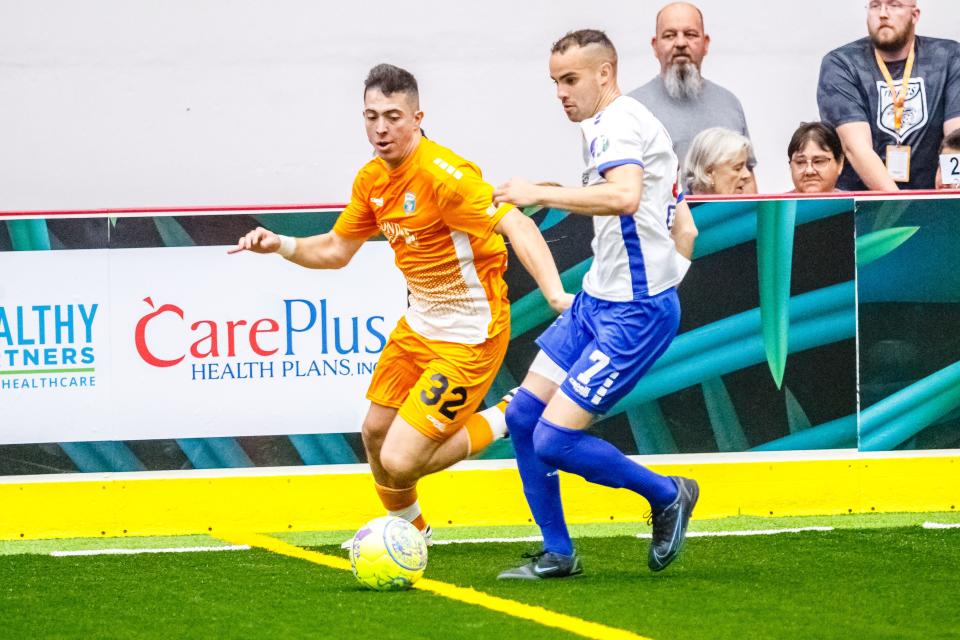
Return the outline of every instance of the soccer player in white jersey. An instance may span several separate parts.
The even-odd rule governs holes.
[[[697,232],[689,209],[677,187],[678,163],[667,130],[640,102],[621,94],[616,79],[617,53],[603,31],[583,30],[568,33],[552,46],[549,69],[567,118],[580,124],[583,140],[583,188],[540,186],[515,178],[495,189],[493,201],[556,208],[594,217],[594,261],[573,304],[536,340],[541,349],[505,414],[527,500],[544,537],[543,549],[524,565],[499,574],[502,579],[536,579],[571,576],[583,571],[565,524],[556,470],[561,469],[607,487],[627,488],[643,496],[650,504],[654,531],[647,562],[652,571],[662,571],[677,555],[685,538],[687,524],[700,492],[693,479],[661,476],[631,460],[611,444],[585,432],[595,417],[603,414],[632,389],[673,340],[679,327],[680,310],[676,289],[689,265]]]

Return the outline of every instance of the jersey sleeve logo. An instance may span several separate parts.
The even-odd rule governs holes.
[[[609,148],[609,141],[606,136],[601,134],[590,142],[589,149],[590,154],[593,158],[597,158]]]

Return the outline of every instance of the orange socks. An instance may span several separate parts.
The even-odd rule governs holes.
[[[505,412],[508,401],[502,401],[496,405],[478,413],[473,414],[465,421],[464,428],[468,435],[469,445],[468,456],[479,454],[495,440],[503,437],[506,432]]]
[[[375,483],[375,487],[382,503],[390,515],[405,519],[422,531],[426,530],[427,524],[421,513],[417,497],[416,485],[403,489],[394,489]]]
[[[506,430],[505,412],[508,400],[503,400],[498,404],[483,411],[470,416],[464,424],[468,437],[468,456],[480,453],[495,440],[504,437]],[[419,506],[416,485],[402,489],[391,488],[375,483],[377,493],[383,505],[390,515],[402,518],[410,522],[421,531],[426,531],[428,526]]]

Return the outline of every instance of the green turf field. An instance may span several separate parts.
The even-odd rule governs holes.
[[[660,575],[645,568],[646,542],[629,534],[648,528],[621,524],[576,527],[577,544],[584,561],[585,575],[576,579],[533,583],[495,581],[496,572],[520,560],[520,553],[538,546],[533,542],[451,544],[432,546],[426,577],[653,638],[960,638],[960,529],[923,529],[922,522],[959,523],[960,513],[817,518],[740,518],[693,522],[692,530],[705,531],[831,526],[834,530],[755,536],[691,537],[680,560]],[[181,538],[133,538],[0,543],[0,638],[381,638],[575,638],[580,636],[418,590],[401,593],[376,593],[362,589],[349,573],[263,550],[52,557],[49,552],[75,549],[195,547],[227,544],[201,535]],[[346,554],[334,545],[343,534],[278,534],[281,539],[342,558]],[[532,529],[438,530],[438,539],[531,536]]]

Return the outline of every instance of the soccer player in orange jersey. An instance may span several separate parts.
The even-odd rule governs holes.
[[[551,307],[560,312],[569,307],[574,297],[564,292],[553,258],[535,223],[509,204],[493,205],[493,190],[475,165],[422,135],[417,81],[408,71],[384,63],[371,69],[365,83],[363,115],[367,134],[376,156],[360,170],[354,182],[351,199],[330,232],[306,238],[284,237],[259,227],[240,239],[235,249],[278,254],[305,267],[322,269],[343,268],[367,239],[381,232],[389,241],[410,293],[408,310],[395,327],[379,359],[367,396],[371,403],[361,431],[379,496],[386,509],[429,532],[417,501],[416,484],[420,477],[447,467],[479,451],[506,430],[502,406],[476,413],[504,358],[509,341],[509,304],[503,275],[508,257],[503,238],[509,239],[521,263],[534,278]]]

